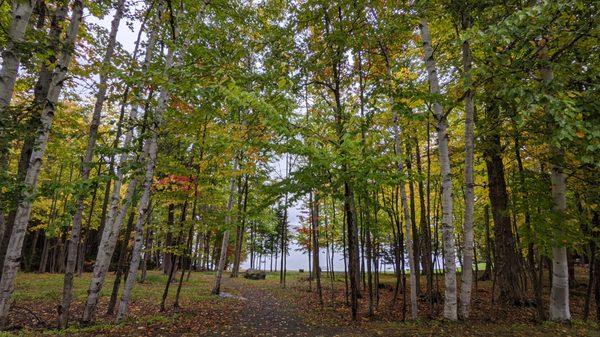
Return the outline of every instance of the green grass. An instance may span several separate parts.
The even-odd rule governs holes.
[[[130,320],[125,322],[125,327],[112,324],[112,318],[104,317],[105,304],[99,305],[98,310],[98,322],[90,326],[79,326],[75,323],[66,330],[44,330],[43,335],[68,335],[91,334],[118,330],[133,324],[145,324],[149,325],[161,323],[176,325],[180,316],[176,313],[144,314],[144,310],[157,312],[168,277],[157,271],[150,271],[144,283],[136,283],[132,293],[132,301],[139,301],[138,307],[142,307],[142,313],[136,313],[136,323]],[[48,274],[18,273],[13,298],[16,305],[29,309],[50,325],[54,325],[56,320],[56,307],[60,302],[62,298],[63,274]],[[184,280],[184,284],[181,290],[180,299],[183,306],[202,305],[203,302],[214,300],[216,296],[210,295],[210,289],[214,277],[214,273],[192,273],[189,281]],[[91,273],[86,273],[79,277],[74,277],[74,305],[77,303],[82,304],[86,297],[91,277]],[[106,302],[112,291],[114,280],[114,274],[110,273],[106,279],[101,294],[102,301]],[[20,331],[8,332],[0,332],[0,337],[9,336],[38,336],[43,332],[24,329]],[[171,284],[167,303],[168,309],[172,308],[179,281],[179,273],[176,280]],[[121,291],[124,286],[121,282]]]
[[[211,295],[210,291],[214,277],[214,272],[192,273],[190,281],[186,281],[181,291],[181,298],[183,310],[179,312],[171,310],[177,287],[177,282],[172,283],[167,305],[170,311],[163,313],[157,311],[168,276],[156,271],[148,273],[145,284],[136,283],[132,295],[137,310],[120,325],[114,325],[111,317],[101,317],[96,324],[89,326],[80,326],[75,323],[66,330],[25,330],[9,332],[0,332],[0,337],[17,336],[24,337],[46,335],[93,336],[110,334],[112,336],[139,334],[138,327],[145,327],[148,332],[164,328],[170,331],[177,331],[178,327],[200,325],[208,323],[221,322],[224,316],[231,315],[232,308],[239,308],[239,303],[233,299],[224,299]],[[472,319],[465,322],[449,322],[438,320],[403,321],[381,317],[372,321],[368,320],[361,323],[361,327],[376,335],[387,336],[410,336],[414,335],[437,336],[522,336],[526,337],[549,336],[600,336],[598,323],[585,322],[575,319],[570,325],[552,323],[534,324],[503,317],[502,322]],[[56,305],[61,301],[63,276],[58,274],[35,274],[19,273],[14,296],[16,303],[33,311],[49,324],[56,322]],[[268,272],[266,281],[247,280],[241,277],[236,282],[250,286],[265,288],[284,301],[299,303],[301,298],[312,296],[301,289],[308,289],[308,272],[289,271],[286,276],[288,287],[284,288],[279,286],[279,272]],[[310,314],[318,319],[315,323],[307,316],[307,323],[337,325],[346,323],[347,313],[343,307],[337,307],[338,312],[327,306],[320,310],[316,307],[311,307]],[[74,279],[75,301],[80,305],[84,301],[90,280],[90,273]],[[104,304],[98,307],[99,313],[103,314],[106,301],[111,292],[114,277],[111,273],[107,278],[102,293]],[[392,272],[380,275],[380,282],[393,285],[396,277]],[[344,287],[344,272],[336,272],[336,281],[335,286],[340,292]],[[324,289],[330,285],[327,273],[323,273]],[[224,291],[237,295],[239,291],[227,287]],[[302,309],[297,313],[303,318],[307,312]],[[207,317],[212,313],[218,316],[216,320]]]

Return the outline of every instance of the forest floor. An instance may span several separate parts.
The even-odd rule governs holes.
[[[16,304],[11,312],[11,330],[0,335],[5,336],[243,336],[465,336],[600,336],[600,327],[595,323],[581,321],[582,304],[586,292],[577,287],[571,291],[573,320],[571,324],[539,323],[535,322],[535,307],[508,307],[490,303],[492,282],[479,282],[473,296],[472,318],[468,321],[453,323],[437,319],[426,319],[430,309],[423,298],[420,304],[420,321],[402,320],[410,316],[404,309],[402,292],[396,304],[392,306],[394,276],[382,274],[378,303],[371,318],[367,316],[367,293],[362,295],[359,322],[349,321],[350,310],[345,304],[345,285],[342,273],[334,282],[324,276],[324,306],[320,306],[314,284],[306,279],[306,274],[289,273],[286,288],[280,287],[277,273],[269,273],[266,280],[257,281],[240,278],[232,279],[225,275],[221,296],[209,295],[215,274],[209,272],[193,273],[189,281],[184,282],[181,294],[181,308],[172,308],[177,284],[172,284],[165,312],[160,312],[159,305],[166,279],[160,272],[150,272],[145,283],[135,285],[128,319],[120,325],[113,325],[113,316],[104,315],[114,276],[107,279],[102,295],[95,324],[81,327],[77,322],[81,314],[90,275],[85,274],[75,280],[75,300],[72,310],[73,324],[66,330],[56,330],[56,306],[60,302],[63,276],[58,274],[33,274],[21,273],[18,278],[14,298]],[[435,317],[440,317],[441,303],[433,307]]]

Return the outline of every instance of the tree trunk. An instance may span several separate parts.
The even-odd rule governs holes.
[[[552,282],[550,300],[550,319],[553,321],[569,321],[571,318],[569,302],[569,279],[567,253],[565,245],[557,244],[560,240],[555,240],[555,244],[552,248]],[[552,136],[558,126],[553,123],[551,126],[550,143],[551,159],[551,191],[553,203],[553,209],[557,216],[555,218],[555,228],[559,228],[563,226],[562,222],[565,216],[567,204],[566,197],[566,175],[564,172],[565,158],[564,151],[555,145],[555,142]],[[547,45],[544,45],[540,53],[540,57],[543,63],[540,71],[544,84],[549,88],[553,80],[554,75],[549,63]],[[552,118],[551,111],[545,112]],[[549,110],[549,106],[545,109]]]
[[[186,266],[183,259],[187,258],[188,262],[187,267],[189,271],[188,274],[188,281],[192,267],[192,253],[193,235],[194,229],[192,224],[189,230],[187,239],[186,248],[182,257],[181,258],[181,272],[179,281],[174,302],[174,308],[179,308],[180,306],[179,302],[180,296],[181,291],[186,270]],[[191,219],[195,219],[195,215],[193,215]]]
[[[421,235],[421,248],[420,246],[421,259],[427,280],[427,288],[426,295],[428,300],[432,299],[433,291],[433,273],[432,252],[431,234],[429,220],[429,210],[425,201],[425,188],[422,179],[418,179],[418,184],[419,198],[420,216],[419,223]],[[419,149],[418,137],[415,137],[415,141],[417,172],[420,177],[423,173],[422,170],[420,148]]]
[[[373,253],[373,247],[371,237],[371,231],[369,227],[367,227],[365,231],[366,247],[367,263],[366,268],[367,273],[368,293],[369,298],[368,311],[368,316],[373,316],[374,312],[373,279],[372,271]],[[369,210],[367,207],[366,211],[368,214]],[[369,222],[368,226],[371,225]]]
[[[448,124],[446,115],[439,102],[433,101],[433,108],[437,124],[438,148],[441,171],[442,187],[442,224],[444,251],[445,287],[444,314],[444,318],[451,320],[457,320],[457,302],[456,259],[454,239],[452,187],[449,151],[448,146]],[[436,95],[440,95],[440,90],[438,77],[429,30],[428,23],[425,19],[421,19],[420,24],[421,37],[423,42],[425,66],[427,70],[430,90],[431,94]]]
[[[83,270],[85,258],[85,254],[87,249],[88,240],[87,238],[91,235],[96,235],[91,231],[92,227],[92,219],[94,212],[96,204],[98,188],[99,187],[97,181],[93,185],[93,191],[92,198],[88,214],[87,220],[87,224],[86,229],[79,244],[78,250],[76,270],[78,276],[81,276],[83,274]],[[102,162],[99,162],[97,176],[100,176],[102,172]]]
[[[234,202],[235,196],[235,177],[233,174],[230,180],[229,197],[227,207],[225,220],[225,224],[227,227],[223,234],[220,254],[215,281],[214,285],[211,292],[214,295],[219,295],[220,293],[221,284],[222,276],[225,266],[226,255],[228,247],[229,241],[229,230],[228,228],[231,224],[231,213],[233,209]],[[234,174],[237,173],[238,167],[238,163],[236,158],[234,161],[233,170]]]
[[[516,132],[514,142],[515,154],[519,175],[520,192],[524,210],[524,225],[530,239],[527,245],[527,255],[528,267],[533,287],[539,321],[542,321],[546,319],[546,315],[543,300],[543,286],[541,277],[538,277],[539,273],[538,269],[542,269],[541,265],[536,265],[536,257],[533,240],[534,234],[532,231],[530,210],[527,193],[527,188],[525,176],[525,172],[521,156],[521,146],[519,140],[518,131]]]
[[[473,273],[472,269],[474,244],[473,239],[474,234],[473,232],[474,194],[474,175],[473,170],[474,162],[474,94],[472,86],[471,73],[471,66],[472,60],[469,41],[465,40],[462,45],[462,52],[463,78],[466,89],[465,98],[465,193],[464,198],[465,208],[463,230],[464,239],[462,271],[461,280],[460,307],[460,314],[463,319],[469,318]],[[463,31],[468,30],[471,26],[470,12],[462,14],[462,27]]]
[[[123,240],[119,243],[119,254],[117,262],[117,267],[111,295],[107,308],[106,315],[113,315],[116,305],[122,277],[124,273],[128,246],[131,234],[133,228],[133,224],[135,217],[135,212],[132,210],[130,213],[127,223]]]
[[[498,107],[495,102],[491,102],[486,109],[486,119],[488,123],[487,134],[484,138],[484,147],[483,151],[487,169],[489,190],[488,189],[494,223],[495,251],[495,271],[493,275],[497,275],[497,284],[500,291],[498,297],[501,302],[517,304],[522,302],[523,296],[519,280],[520,266],[520,260],[516,252],[515,240],[512,230],[508,206],[508,196],[504,172],[504,166],[502,158],[502,148],[499,132],[500,124]]]
[[[175,270],[177,269],[177,261],[179,258],[179,269],[182,269],[182,262],[183,256],[179,256],[176,254],[172,254],[171,259],[170,268],[168,272],[168,277],[163,293],[160,305],[160,311],[164,312],[166,308],[165,307],[166,301],[170,287],[171,283],[173,282],[173,278],[175,274]],[[186,212],[188,204],[186,200],[182,209],[180,221],[180,227],[175,244],[178,247],[181,243],[185,221],[187,212]],[[182,276],[186,270],[182,270]]]
[[[237,213],[240,214],[239,219],[240,223],[236,227],[236,241],[234,261],[233,268],[231,273],[231,277],[238,277],[241,261],[241,255],[245,230],[246,214],[247,209],[248,189],[248,175],[245,175],[243,187],[243,200],[241,210]],[[242,199],[241,194],[238,198]]]
[[[406,235],[404,236],[406,241],[406,248],[408,252],[410,274],[409,279],[410,284],[411,314],[413,319],[417,319],[418,313],[417,284],[416,280],[417,276],[415,265],[415,260],[413,247],[412,224],[406,192],[406,183],[405,179],[410,179],[404,170],[403,162],[399,159],[396,164],[398,172],[403,175],[402,181],[400,182],[399,191],[402,210],[404,216],[404,220]],[[398,157],[402,153],[400,141],[401,128],[397,110],[393,108],[394,130],[394,151]]]
[[[147,273],[147,268],[149,260],[150,260],[152,248],[152,231],[148,230],[146,234],[146,241],[144,245],[145,249],[141,267],[142,271],[141,272],[140,283],[144,283],[146,281]],[[147,225],[150,226],[150,224]]]
[[[358,243],[358,230],[355,217],[354,196],[353,191],[348,182],[344,182],[344,208],[346,223],[348,250],[348,274],[350,281],[351,314],[353,320],[358,320],[358,314],[359,280],[360,271],[359,266],[359,258],[358,254],[359,250]]]
[[[89,129],[89,138],[86,151],[81,168],[80,178],[83,183],[88,181],[97,138],[103,104],[106,98],[108,74],[107,69],[110,65],[114,52],[119,24],[123,14],[124,6],[124,0],[119,0],[116,5],[116,11],[112,21],[107,48],[102,63],[103,71],[100,72],[100,79],[95,104]],[[86,191],[79,191],[75,206],[76,210],[73,219],[73,224],[67,250],[68,252],[63,287],[63,297],[60,309],[59,327],[64,328],[68,327],[69,311],[72,300],[73,278],[77,260],[77,250],[79,244],[84,204],[84,200],[87,195]]]
[[[156,108],[153,114],[152,126],[149,128],[150,138],[145,145],[145,174],[142,186],[142,194],[138,208],[138,218],[135,225],[134,242],[132,250],[129,272],[127,277],[118,312],[116,322],[120,323],[125,317],[130,296],[135,282],[136,274],[140,264],[144,230],[144,225],[149,212],[150,198],[158,149],[158,133],[162,124],[163,115],[167,109],[169,96],[169,92],[166,85],[161,88]],[[165,63],[164,72],[168,80],[168,71],[172,68],[174,59],[174,47],[169,49]]]
[[[12,21],[8,33],[7,40],[7,44],[2,53],[2,67],[0,71],[0,125],[4,124],[6,117],[6,109],[9,105],[12,97],[20,63],[21,55],[19,51],[20,46],[23,42],[27,26],[37,0],[12,0]],[[2,151],[8,149],[3,147]]]
[[[40,263],[38,267],[38,273],[43,273],[46,271],[46,267],[48,258],[49,248],[49,241],[50,241],[46,234],[44,232],[43,246],[41,255],[40,259]]]
[[[75,0],[70,24],[64,41],[66,47],[52,76],[52,80],[47,99],[41,118],[41,128],[37,131],[34,148],[24,182],[24,189],[17,209],[13,231],[7,249],[0,286],[0,326],[6,326],[10,305],[10,298],[14,289],[14,281],[20,264],[23,242],[30,216],[32,204],[32,198],[35,193],[37,180],[40,172],[56,107],[67,73],[72,57],[83,14],[83,4],[81,0]]]
[[[313,263],[314,275],[316,279],[316,284],[319,301],[320,305],[323,306],[323,300],[321,280],[321,272],[319,258],[319,202],[316,196],[313,199],[313,191],[310,194],[311,213],[311,217],[312,233]]]
[[[287,271],[286,269],[287,247],[287,233],[288,199],[288,195],[287,190],[284,196],[284,211],[283,218],[281,222],[281,228],[280,230],[281,234],[281,238],[280,242],[281,244],[280,277],[280,285],[284,287],[286,286],[286,275]],[[285,179],[289,178],[290,170],[289,154],[286,155]]]
[[[420,265],[419,261],[420,253],[419,232],[416,223],[416,216],[415,193],[413,178],[412,163],[412,153],[410,145],[412,138],[410,135],[405,143],[406,153],[406,157],[405,159],[407,176],[409,180],[408,182],[409,192],[408,197],[410,208],[410,215],[412,230],[412,245],[415,273],[416,281],[415,285],[417,296],[420,294]]]
[[[167,215],[166,228],[167,232],[163,244],[164,246],[162,256],[163,254],[163,261],[161,266],[163,275],[168,275],[171,269],[173,261],[172,256],[175,254],[172,252],[173,242],[173,233],[175,221],[175,206],[172,202],[167,207]]]
[[[121,199],[120,193],[124,177],[124,168],[131,156],[127,153],[123,153],[120,158],[110,200],[110,205],[106,222],[99,245],[98,251],[86,302],[82,319],[84,323],[89,323],[93,318],[100,293],[114,252],[117,239],[123,219],[128,208],[132,201],[138,182],[138,178],[134,176],[128,185],[126,194],[120,208],[119,203]],[[153,30],[149,36],[146,48],[146,53],[143,68],[143,74],[147,72],[156,42],[156,34]],[[127,149],[133,141],[133,127],[126,132],[123,147]],[[138,106],[134,104],[130,110],[129,121],[136,121],[138,113]],[[137,100],[141,100],[140,96]]]
[[[60,52],[59,47],[61,43],[62,24],[67,15],[68,8],[66,2],[57,8],[52,16],[49,35],[49,41],[53,48],[49,51],[49,55],[42,63],[34,89],[34,98],[31,108],[31,116],[24,131],[26,132],[21,149],[17,170],[17,181],[23,181],[27,172],[36,136],[36,132],[41,126],[41,115],[47,99],[50,86],[52,81],[53,67],[47,65],[56,63],[57,56]],[[17,200],[10,211],[3,227],[0,245],[0,273],[2,268],[5,259],[7,246],[11,236],[14,225],[16,214],[16,209],[19,202],[17,194]],[[0,172],[2,172],[3,161],[0,153]],[[0,139],[2,136],[0,127]]]

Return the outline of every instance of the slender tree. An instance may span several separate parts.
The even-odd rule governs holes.
[[[444,269],[445,273],[444,304],[444,318],[451,320],[457,320],[457,301],[456,258],[454,239],[452,186],[448,142],[449,143],[447,114],[443,110],[442,106],[436,97],[433,103],[433,110],[436,121],[439,160],[441,168],[442,190],[442,197],[441,201],[442,209],[442,225],[444,252]],[[424,52],[424,59],[429,81],[429,89],[432,94],[438,96],[441,94],[435,59],[427,20],[423,18],[420,21],[420,29]]]
[[[465,207],[463,229],[464,240],[463,251],[463,258],[461,280],[460,307],[460,314],[462,318],[469,318],[473,274],[472,270],[474,246],[473,219],[475,197],[474,196],[474,129],[474,91],[472,87],[472,80],[471,76],[472,60],[470,44],[468,40],[464,40],[462,46],[462,55],[463,77],[465,89],[465,181],[464,203]],[[466,31],[473,25],[469,8],[464,8],[461,14],[461,28]]]
[[[102,61],[102,68],[97,94],[89,130],[89,139],[86,151],[81,168],[80,179],[85,183],[88,181],[97,138],[103,104],[106,98],[108,74],[107,69],[111,63],[115,48],[117,34],[120,22],[123,15],[125,0],[118,0],[116,4],[116,10],[111,24],[111,28],[106,52]],[[73,280],[77,259],[77,255],[83,215],[84,199],[87,194],[84,190],[77,196],[76,205],[76,209],[70,234],[70,238],[67,245],[67,259],[63,287],[63,297],[60,309],[59,326],[63,328],[67,327],[69,319],[69,312],[73,294]]]
[[[63,49],[57,65],[53,73],[46,103],[42,112],[41,121],[41,126],[36,132],[34,150],[31,155],[29,167],[25,176],[23,194],[16,213],[14,226],[8,246],[3,268],[2,277],[0,281],[0,325],[5,327],[10,309],[10,297],[14,289],[14,282],[20,264],[23,243],[32,208],[32,198],[35,193],[38,178],[41,170],[42,162],[47,145],[53,119],[63,85],[74,53],[76,41],[83,17],[83,2],[79,0],[74,0],[72,8],[72,14]]]

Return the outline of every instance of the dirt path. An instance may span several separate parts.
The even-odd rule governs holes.
[[[295,304],[279,300],[269,289],[247,282],[228,278],[224,279],[223,290],[235,292],[237,296],[243,297],[243,299],[238,298],[239,304],[244,307],[234,321],[233,325],[221,327],[218,331],[214,331],[211,336],[304,336],[312,337],[325,336],[368,336],[354,328],[342,326],[318,326],[309,324],[304,321],[299,309]]]

